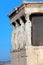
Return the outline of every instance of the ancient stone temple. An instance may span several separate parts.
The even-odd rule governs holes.
[[[12,34],[12,47],[11,56],[12,54],[11,61],[11,65],[43,65],[43,2],[25,2],[18,7],[13,10],[9,15],[9,17],[11,21],[12,29],[13,27]]]

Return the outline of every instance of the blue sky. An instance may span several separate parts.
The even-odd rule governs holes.
[[[23,2],[23,0],[0,0],[0,61],[7,61],[11,59],[11,54],[10,54],[11,48],[12,46],[11,46],[11,34],[12,34],[12,28],[10,24],[10,19],[9,18],[8,15],[15,7],[19,6]],[[35,0],[35,1],[43,1],[43,0]],[[34,1],[34,0],[31,0],[31,1]],[[30,1],[30,0],[29,0]]]

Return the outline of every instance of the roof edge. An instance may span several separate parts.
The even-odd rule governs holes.
[[[8,13],[8,17],[9,17],[21,7],[25,4],[43,4],[43,2],[28,2],[27,1],[23,2],[19,7],[14,8],[12,12],[9,14]]]

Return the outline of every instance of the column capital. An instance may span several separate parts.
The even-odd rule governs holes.
[[[16,24],[16,22],[12,22],[11,25],[13,30],[15,28]]]
[[[26,21],[30,22],[29,16],[31,15],[27,14],[25,16]]]
[[[22,25],[24,24],[22,19],[20,18],[19,18],[21,26]]]

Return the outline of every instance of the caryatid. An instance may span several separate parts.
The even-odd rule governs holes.
[[[16,26],[13,27],[12,38],[12,49],[14,50],[19,48],[18,39],[18,34],[19,30],[17,22],[16,21]]]
[[[31,46],[31,21],[29,19],[29,15],[27,14],[25,18],[26,18],[25,29],[26,40],[25,43],[26,41],[26,46]]]
[[[13,50],[17,49],[21,49],[25,47],[25,37],[24,28],[24,24],[22,20],[23,19],[19,19],[19,25],[17,21],[16,20],[16,25],[17,26],[13,27],[12,38],[12,48]]]
[[[19,28],[18,37],[18,44],[20,45],[20,49],[24,48],[25,46],[25,39],[24,28],[24,24],[22,19],[20,19],[20,24],[21,24]]]

